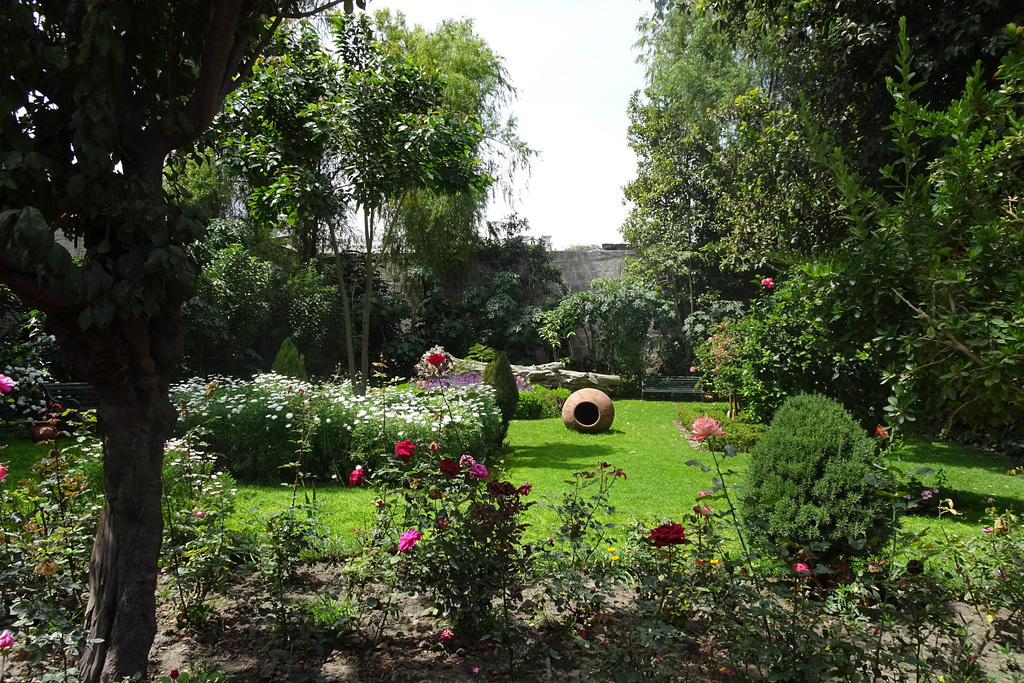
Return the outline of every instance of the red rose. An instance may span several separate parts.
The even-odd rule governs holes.
[[[883,438],[890,436],[885,426],[879,424],[876,428],[876,436]]]
[[[403,440],[395,444],[395,455],[404,462],[409,463],[414,453],[416,445],[408,440]]]
[[[669,522],[661,525],[650,531],[649,539],[655,547],[662,547],[687,543],[685,536],[685,529],[681,524]]]
[[[528,495],[533,485],[529,483],[525,483],[519,487],[518,491],[519,495],[524,496]]]
[[[502,482],[492,481],[487,484],[487,491],[494,496],[511,496],[517,494],[517,489],[509,482]]]
[[[357,466],[350,474],[349,478],[349,482],[350,486],[357,486],[365,481],[365,472],[361,466]]]
[[[452,460],[448,459],[441,459],[439,465],[440,469],[447,477],[453,478],[459,474],[461,468],[460,468],[459,464]]]
[[[427,357],[428,363],[434,366],[441,366],[448,360],[445,354],[438,353],[434,353]]]

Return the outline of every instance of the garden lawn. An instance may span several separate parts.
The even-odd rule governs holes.
[[[708,451],[695,451],[673,423],[678,417],[675,403],[669,402],[630,400],[617,400],[615,404],[615,419],[610,431],[602,434],[582,434],[566,429],[560,418],[528,421],[512,421],[506,443],[506,452],[512,453],[506,467],[506,476],[515,484],[532,483],[531,499],[536,502],[545,497],[558,501],[569,487],[566,481],[575,472],[596,470],[599,462],[603,461],[623,470],[628,478],[616,482],[611,491],[611,503],[619,512],[611,521],[623,523],[634,517],[651,521],[657,518],[678,519],[692,510],[699,491],[710,486],[713,474],[685,464],[687,460],[698,459],[710,466],[712,461]],[[538,504],[528,511],[527,521],[531,526],[526,533],[527,538],[547,538],[558,522],[555,512]],[[737,471],[745,469],[747,456],[743,454],[724,462]],[[726,482],[739,483],[739,477],[726,477]]]

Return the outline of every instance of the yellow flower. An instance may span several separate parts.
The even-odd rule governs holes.
[[[619,555],[612,555],[611,559],[614,561],[618,560],[619,559]]]
[[[608,552],[613,553],[615,552],[615,548],[613,547],[608,547]]]
[[[712,564],[717,564],[719,563],[719,559],[718,558],[714,558],[709,561],[711,565]]]

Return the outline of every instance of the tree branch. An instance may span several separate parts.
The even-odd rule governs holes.
[[[977,354],[970,350],[947,329],[941,329],[940,331],[943,336],[947,338],[952,346],[972,360],[976,364],[985,369],[990,365]],[[924,311],[913,304],[907,299],[895,288],[891,288],[894,294],[914,311],[918,314],[919,317],[934,323],[934,319]],[[1024,390],[1013,381],[1007,380],[1007,384],[1017,393],[1024,394]]]

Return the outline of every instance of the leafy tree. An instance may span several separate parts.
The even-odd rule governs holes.
[[[595,279],[589,291],[570,294],[560,300],[558,306],[544,314],[544,323],[540,330],[541,337],[557,352],[561,343],[581,330],[584,334],[590,368],[602,371],[616,372],[630,379],[639,379],[644,369],[652,327],[663,325],[672,318],[673,312],[670,304],[662,297],[639,284],[635,278],[625,277],[617,279]]]
[[[243,82],[284,17],[301,15],[300,3],[251,0],[163,0],[90,2],[13,0],[0,5],[0,23],[6,28],[0,58],[11,74],[0,83],[0,140],[0,280],[29,305],[44,312],[74,371],[97,388],[101,400],[97,418],[104,435],[105,504],[92,554],[87,622],[90,642],[79,667],[84,681],[113,680],[144,673],[155,630],[155,591],[162,522],[160,502],[162,453],[178,416],[168,397],[169,382],[182,352],[181,307],[194,284],[195,271],[186,254],[205,229],[199,212],[163,190],[164,161],[172,150],[189,147],[209,125],[227,95]],[[55,235],[77,241],[87,252],[77,263]]]
[[[369,372],[369,334],[375,251],[378,239],[392,227],[396,209],[411,191],[427,188],[449,193],[485,189],[492,180],[480,166],[476,153],[481,133],[473,118],[443,109],[442,80],[419,69],[392,46],[375,37],[370,21],[363,15],[357,18],[335,15],[331,29],[342,64],[342,90],[339,98],[316,105],[334,114],[337,124],[328,131],[338,145],[346,195],[362,213],[365,281],[363,285],[361,375],[355,389],[363,392]]]
[[[480,248],[479,230],[484,209],[492,193],[500,191],[511,197],[515,175],[529,168],[529,161],[536,153],[519,138],[516,119],[506,112],[516,93],[502,60],[475,32],[472,19],[444,20],[432,31],[418,25],[409,26],[401,12],[392,15],[385,9],[374,15],[380,31],[387,40],[422,65],[438,72],[444,82],[442,94],[445,108],[472,116],[482,131],[475,153],[480,159],[485,172],[495,180],[489,192],[471,190],[452,195],[425,189],[410,192],[399,207],[395,226],[382,248],[397,262],[427,268],[434,278],[442,278],[444,273],[467,263]]]
[[[910,45],[902,33],[898,79],[886,79],[896,108],[889,126],[898,160],[881,168],[880,176],[893,194],[872,189],[866,178],[849,169],[844,152],[836,148],[829,160],[842,188],[853,229],[844,250],[821,268],[849,286],[835,300],[835,308],[844,306],[877,324],[878,336],[900,343],[899,359],[891,364],[886,378],[894,394],[888,409],[895,422],[921,415],[943,416],[947,430],[958,420],[968,425],[1008,426],[1024,417],[1024,339],[1020,334],[1024,317],[1024,223],[1017,209],[1024,186],[1024,124],[1024,29],[1009,25],[1005,34],[1011,46],[994,77],[986,77],[979,61],[960,98],[934,111],[917,97],[924,87],[912,71]],[[870,302],[853,298],[864,290],[874,293]]]
[[[281,375],[293,377],[304,381],[308,381],[308,375],[306,370],[305,359],[292,341],[290,337],[286,337],[282,343],[272,367],[273,372]]]

